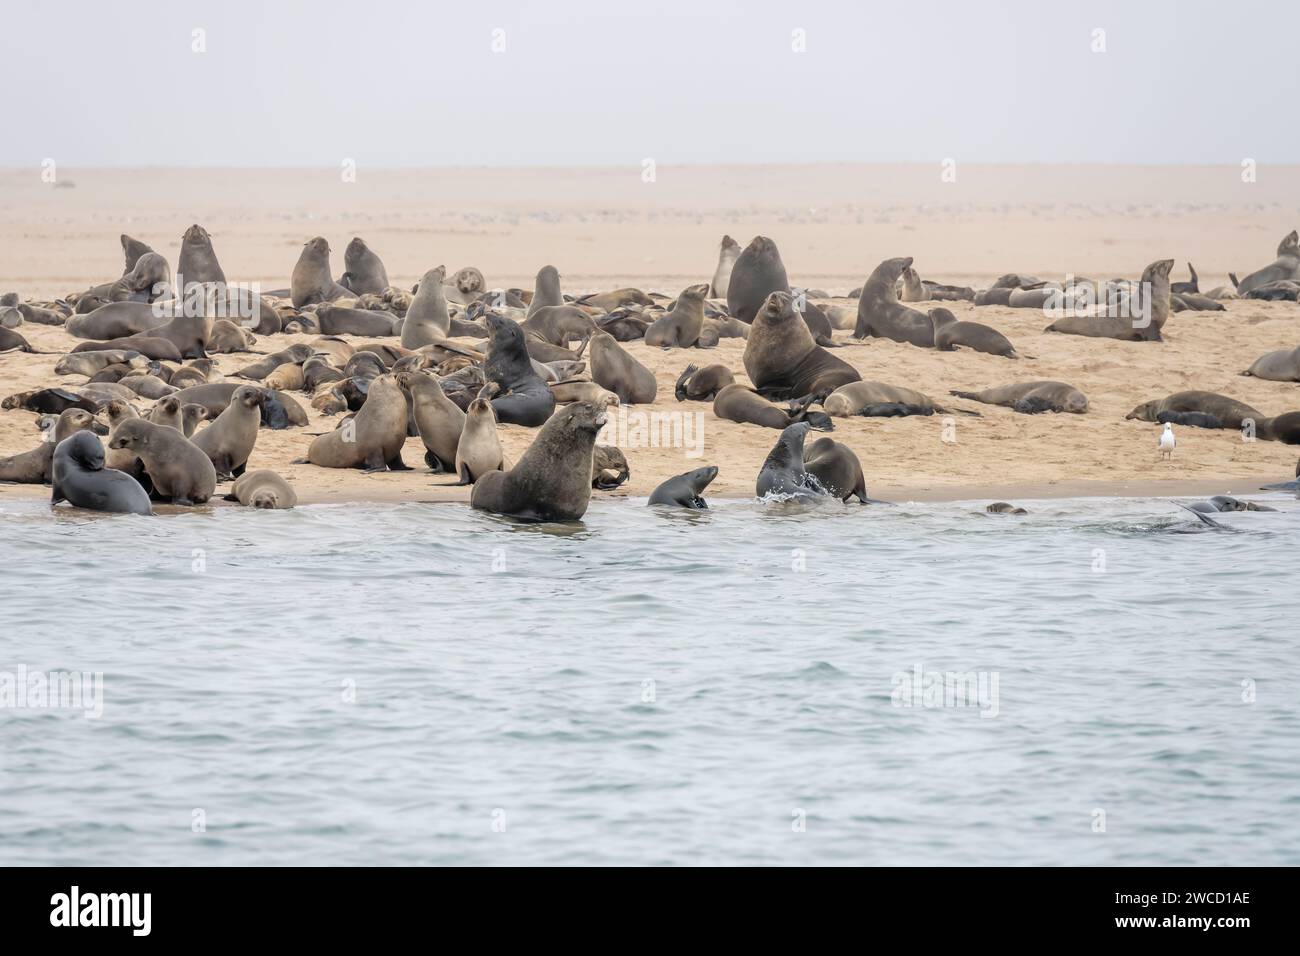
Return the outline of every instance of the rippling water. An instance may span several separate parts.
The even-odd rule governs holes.
[[[1294,567],[1300,504],[1275,499],[1282,512],[1220,515],[1229,530],[1203,532],[1168,500],[1029,501],[1030,517],[987,516],[965,503],[811,509],[720,500],[709,514],[663,513],[638,501],[595,502],[582,526],[518,526],[453,505],[313,506],[280,513],[233,509],[150,518],[55,513],[36,501],[0,502],[0,671],[103,671],[102,717],[38,708],[0,710],[0,862],[118,864],[780,864],[1300,864],[1300,599]],[[902,707],[918,672],[976,674],[985,692],[941,706],[921,695]]]

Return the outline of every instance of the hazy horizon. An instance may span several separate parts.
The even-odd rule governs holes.
[[[0,103],[14,133],[0,145],[0,167],[28,169],[52,158],[63,168],[337,168],[349,158],[360,168],[492,168],[676,166],[847,164],[1118,165],[1278,165],[1300,163],[1300,134],[1293,123],[1294,45],[1300,14],[1294,7],[1244,1],[1229,10],[1207,2],[1068,2],[1047,7],[1024,0],[940,1],[877,9],[723,0],[614,9],[590,0],[543,8],[501,2],[432,9],[379,0],[366,5],[292,2],[270,6],[146,0],[108,6],[81,0],[56,7],[10,1],[0,15]]]

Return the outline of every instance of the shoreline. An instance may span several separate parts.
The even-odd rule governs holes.
[[[1156,498],[1204,498],[1216,495],[1248,496],[1282,494],[1258,489],[1262,484],[1286,481],[1290,477],[1274,476],[1183,479],[1101,480],[1071,479],[1045,482],[898,486],[882,485],[871,488],[871,495],[895,504],[918,503],[975,503],[1045,501],[1087,498],[1131,499]],[[451,475],[428,475],[417,469],[415,474],[423,480],[421,490],[405,486],[333,493],[314,488],[299,494],[299,505],[396,505],[412,503],[469,504],[471,486],[439,488],[439,479],[451,480]],[[6,499],[26,501],[49,498],[49,486],[32,484],[0,484],[0,506]],[[221,497],[231,485],[218,485],[218,492],[208,504],[194,509],[162,504],[168,513],[183,513],[211,506],[242,507],[236,502],[225,502]],[[592,492],[592,502],[626,500],[649,497],[620,490]],[[706,494],[706,500],[731,501],[754,501],[755,497],[732,493]]]

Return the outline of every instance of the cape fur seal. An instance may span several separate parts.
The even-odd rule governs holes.
[[[612,490],[617,488],[630,478],[630,470],[626,457],[620,449],[614,446],[607,446],[596,444],[593,451],[592,487],[601,490]]]
[[[644,339],[647,346],[667,348],[686,348],[698,345],[704,322],[704,302],[708,289],[708,284],[698,284],[687,287],[679,294],[674,309],[655,320],[646,330]]]
[[[291,275],[290,297],[294,307],[300,309],[308,305],[329,301],[351,295],[350,291],[333,280],[329,263],[330,247],[324,237],[316,236],[306,243]]]
[[[1280,350],[1267,353],[1256,360],[1249,369],[1242,372],[1242,376],[1251,376],[1271,381],[1292,382],[1300,382],[1300,347],[1289,350]]]
[[[736,319],[749,325],[765,305],[769,295],[774,292],[782,292],[794,296],[786,270],[775,242],[765,236],[756,236],[735,260],[729,280],[727,295],[728,312]],[[816,343],[825,346],[834,346],[830,321],[814,306],[808,303],[806,294],[800,291],[796,308]]]
[[[945,308],[934,308],[928,314],[932,323],[934,346],[938,351],[954,351],[957,346],[963,346],[983,353],[1015,359],[1020,358],[1010,340],[991,327],[975,322],[957,320],[951,311]]]
[[[52,456],[51,477],[52,491],[51,506],[66,500],[73,506],[99,511],[148,515],[152,513],[149,497],[142,486],[128,474],[105,467],[105,450],[99,439],[88,431],[79,431],[59,443]]]
[[[833,417],[898,417],[914,415],[929,416],[944,409],[934,403],[930,397],[919,391],[908,388],[875,381],[858,381],[841,386],[824,399],[822,404],[827,414]]]
[[[369,248],[363,239],[354,236],[344,251],[344,272],[341,284],[355,294],[359,295],[368,293],[381,294],[390,286],[385,268],[380,257]]]
[[[794,422],[807,421],[822,430],[832,430],[833,425],[825,413],[808,411],[808,407],[816,399],[815,394],[792,400],[783,405],[774,404],[744,385],[733,383],[721,388],[713,403],[713,413],[721,419],[779,429],[784,429]]]
[[[589,344],[589,359],[592,379],[602,387],[616,394],[622,404],[649,404],[654,402],[657,394],[657,382],[654,374],[621,347],[613,337],[604,331],[593,331]]]
[[[499,394],[491,400],[499,423],[536,427],[546,422],[555,410],[555,398],[549,387],[533,368],[522,328],[515,321],[495,313],[489,313],[486,320],[491,336],[484,364],[484,373],[487,380],[496,383],[500,388]]]
[[[727,366],[719,364],[709,365],[702,369],[690,363],[680,375],[675,386],[675,396],[678,401],[691,400],[707,400],[715,397],[721,389],[734,382],[734,375]]]
[[[865,281],[858,302],[858,316],[853,335],[860,340],[869,337],[881,337],[926,348],[933,348],[933,324],[928,316],[899,302],[895,289],[902,272],[913,264],[912,256],[883,260]]]
[[[546,265],[537,273],[534,292],[525,317],[530,317],[539,309],[546,307],[563,305],[564,301],[560,285],[560,277],[557,269],[553,266]]]
[[[1082,392],[1066,383],[1051,381],[1035,381],[990,388],[977,392],[957,390],[950,391],[951,395],[987,404],[1009,407],[1018,413],[1035,414],[1048,411],[1080,414],[1087,413],[1088,401]]]
[[[219,263],[211,242],[210,234],[200,225],[194,223],[183,233],[177,273],[186,284],[195,283],[226,283],[226,276]]]
[[[788,292],[771,292],[753,320],[742,359],[746,372],[759,393],[769,398],[792,398],[829,393],[839,386],[862,379],[857,370],[816,343],[806,324],[793,309],[792,297]]]
[[[447,397],[437,376],[426,370],[397,372],[396,382],[409,399],[418,434],[426,448],[425,461],[433,472],[453,472],[459,443],[466,423],[466,413]]]
[[[726,300],[728,294],[730,279],[735,263],[740,254],[740,246],[730,235],[723,235],[720,245],[718,260],[709,290],[709,297]]]
[[[450,333],[451,320],[443,290],[443,281],[446,271],[445,266],[440,265],[427,271],[420,280],[418,290],[406,312],[401,332],[401,343],[404,348],[415,349],[447,338]]]
[[[142,334],[167,323],[170,319],[166,312],[159,310],[149,303],[135,301],[110,302],[90,312],[71,316],[64,325],[65,332],[77,338],[103,341]]]
[[[194,436],[193,443],[209,457],[219,477],[223,479],[229,476],[238,477],[244,473],[247,461],[255,445],[261,423],[261,410],[265,403],[268,392],[258,386],[246,385],[235,389],[229,404],[212,423]],[[183,419],[176,426],[183,434]]]
[[[1250,292],[1280,280],[1291,280],[1300,279],[1300,233],[1294,230],[1284,236],[1279,244],[1275,261],[1267,266],[1248,275],[1239,282],[1231,272],[1230,276],[1239,295],[1245,296]]]
[[[327,335],[390,336],[395,334],[396,316],[388,312],[377,312],[372,310],[351,308],[322,302],[317,308],[315,313],[318,320],[319,331]]]
[[[128,451],[142,461],[155,495],[179,505],[202,504],[210,498],[216,487],[216,472],[207,455],[177,430],[136,418],[123,421],[113,430],[109,448]]]
[[[78,353],[88,351],[109,351],[124,350],[137,352],[151,359],[180,363],[183,359],[180,351],[170,340],[145,334],[129,336],[101,341],[84,342],[74,347],[73,352]]]
[[[567,348],[569,341],[587,338],[596,328],[592,318],[581,308],[571,305],[545,306],[531,311],[521,326],[527,334],[550,345]]]
[[[231,492],[225,496],[223,500],[238,501],[241,505],[262,509],[291,509],[297,504],[297,495],[291,485],[282,477],[272,470],[260,469],[242,474],[235,480]]]
[[[1106,315],[1068,315],[1050,324],[1044,331],[1093,337],[1104,337],[1127,341],[1163,341],[1161,331],[1171,312],[1171,299],[1169,275],[1175,260],[1167,259],[1154,262],[1147,266],[1141,277],[1138,294],[1127,299],[1131,306],[1124,310],[1131,314],[1118,316]],[[1133,316],[1131,304],[1136,302],[1140,314]]]
[[[856,496],[861,504],[882,503],[868,497],[864,474],[858,457],[848,446],[823,436],[804,449],[803,457],[805,469],[813,475],[827,492],[843,501]]]
[[[51,479],[52,462],[56,446],[77,432],[87,430],[106,435],[109,429],[91,413],[83,409],[69,408],[60,413],[52,422],[42,422],[42,432],[40,444],[36,448],[16,455],[0,458],[0,482],[31,483],[48,483]]]
[[[829,495],[817,479],[805,469],[803,455],[805,438],[811,426],[806,422],[797,422],[783,430],[776,444],[769,453],[757,477],[756,484],[756,495],[760,498],[777,496],[807,499],[825,497]]]
[[[123,275],[131,273],[139,259],[143,256],[154,251],[147,243],[125,234],[120,234],[120,241],[124,255],[124,266]]]
[[[454,455],[455,471],[459,477],[458,484],[475,484],[485,473],[504,470],[505,462],[497,430],[496,417],[491,404],[491,396],[497,387],[490,382],[480,395],[473,400],[464,416],[464,424]]]
[[[407,398],[392,375],[386,373],[371,381],[366,400],[356,415],[334,431],[313,439],[306,458],[310,463],[329,468],[362,468],[366,471],[407,470],[400,456],[407,436],[409,409]]]
[[[986,506],[985,512],[991,514],[1005,514],[1020,515],[1029,514],[1025,508],[1018,507],[1006,502],[995,502]]]
[[[471,507],[526,520],[543,521],[579,520],[586,512],[592,492],[593,451],[596,437],[606,421],[605,407],[590,403],[575,403],[564,407],[548,420],[517,464],[508,471],[490,471],[475,483],[471,496]]]
[[[666,505],[706,511],[708,507],[706,500],[702,496],[704,491],[717,475],[719,469],[715,466],[707,466],[702,468],[672,477],[656,487],[649,497],[647,505]]]
[[[236,389],[243,387],[241,382],[215,382],[181,389],[173,395],[183,403],[193,403],[201,405],[206,409],[210,418],[214,419],[224,411]],[[267,389],[268,394],[263,409],[263,424],[277,431],[291,426],[302,426],[308,423],[306,412],[294,399],[285,393]]]
[[[1251,406],[1220,394],[1197,390],[1190,390],[1172,394],[1164,398],[1141,403],[1125,416],[1127,421],[1135,419],[1148,422],[1158,422],[1160,413],[1201,413],[1219,420],[1224,428],[1239,429],[1248,418],[1256,423],[1258,437],[1263,437],[1258,430],[1260,425],[1268,417]]]

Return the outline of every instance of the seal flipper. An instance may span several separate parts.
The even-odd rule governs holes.
[[[362,466],[363,471],[367,473],[386,471],[388,467],[387,463],[385,462],[379,449],[374,449],[366,458]]]
[[[401,448],[395,454],[392,459],[386,463],[388,469],[394,471],[412,470],[410,466],[405,465],[401,456]]]
[[[686,387],[686,382],[699,368],[694,364],[689,364],[681,374],[678,379],[675,386],[675,397],[678,402],[687,400]]]
[[[246,462],[230,470],[230,474],[235,478],[241,477],[246,471]]]
[[[1205,514],[1191,507],[1181,504],[1177,505],[1195,516],[1207,526],[1218,529],[1223,529],[1225,526],[1209,517]]]
[[[68,499],[63,494],[57,484],[52,484],[52,488],[51,507],[52,507]]]

